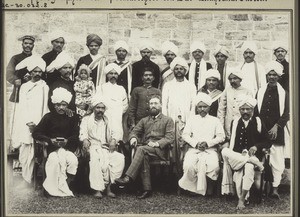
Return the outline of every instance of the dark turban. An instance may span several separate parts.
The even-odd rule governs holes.
[[[87,41],[86,45],[88,46],[93,42],[97,43],[100,47],[102,44],[102,39],[96,34],[91,34],[87,36]]]

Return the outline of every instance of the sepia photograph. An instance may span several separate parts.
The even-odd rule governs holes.
[[[294,162],[295,154],[295,114],[294,62],[295,48],[293,44],[294,30],[293,12],[289,10],[260,10],[158,9],[154,10],[138,9],[80,9],[76,10],[6,10],[3,15],[2,80],[4,139],[4,216],[89,215],[131,216],[140,215],[218,215],[292,216],[295,204]]]

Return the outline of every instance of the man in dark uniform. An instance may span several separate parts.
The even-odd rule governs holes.
[[[86,43],[90,53],[82,57],[80,57],[77,63],[75,73],[75,77],[77,76],[79,67],[83,64],[89,66],[92,71],[90,75],[95,86],[95,87],[106,82],[105,76],[103,71],[105,66],[106,66],[106,59],[103,55],[102,57],[99,53],[99,50],[102,44],[102,39],[96,34],[91,34],[87,36]],[[103,79],[105,80],[100,82],[102,83],[97,83],[101,80],[99,79]]]
[[[288,51],[288,50],[287,46],[283,43],[276,43],[273,50],[274,50],[274,54],[276,57],[276,61],[282,64],[283,66],[283,73],[278,82],[285,90],[289,92],[289,63],[285,58]]]
[[[191,52],[194,59],[192,61],[190,65],[189,63],[189,70],[187,74],[185,76],[191,83],[195,84],[197,90],[198,90],[205,84],[205,80],[204,75],[206,71],[212,68],[212,65],[204,60],[203,57],[206,51],[206,47],[205,46],[202,42],[196,41],[191,44],[190,48],[190,52]]]
[[[53,47],[51,51],[43,55],[42,58],[46,63],[46,67],[47,67],[53,62],[62,51],[65,44],[65,42],[64,33],[60,31],[56,31],[51,34],[51,43]],[[46,82],[49,87],[59,76],[59,72],[56,70],[52,71],[54,72],[49,73],[49,70],[46,68],[46,72],[43,76],[43,78]]]
[[[276,61],[272,61],[266,64],[267,81],[269,82],[264,86],[259,89],[257,95],[258,106],[257,107],[257,112],[260,118],[267,128],[272,145],[270,149],[270,164],[272,171],[273,176],[273,180],[272,184],[273,188],[272,196],[279,199],[278,189],[285,166],[285,159],[286,151],[290,144],[289,143],[288,132],[286,126],[289,119],[289,101],[288,92],[284,90],[282,86],[278,82],[279,78],[283,73],[283,66]]]
[[[142,77],[142,73],[146,67],[149,68],[153,68],[155,80],[153,82],[153,87],[158,88],[160,80],[160,73],[159,66],[150,60],[153,51],[153,47],[150,41],[144,41],[140,47],[140,53],[142,57],[143,58],[139,61],[135,62],[132,66],[132,91],[135,87],[142,86],[143,84]]]
[[[10,84],[14,85],[13,91],[9,99],[9,101],[14,102],[19,102],[19,87],[24,83],[30,80],[29,71],[25,68],[19,69],[21,70],[16,70],[16,66],[28,57],[32,55],[32,51],[34,47],[35,38],[34,37],[29,35],[26,35],[18,39],[22,41],[22,46],[23,50],[22,53],[16,55],[11,58],[7,66],[6,71],[6,79]],[[17,90],[18,87],[18,92]]]
[[[229,53],[226,47],[222,46],[219,46],[214,53],[215,58],[217,63],[215,67],[219,72],[220,74],[220,82],[219,86],[222,91],[225,89],[226,85],[226,83],[228,84],[227,76],[228,66],[226,62],[229,56]]]

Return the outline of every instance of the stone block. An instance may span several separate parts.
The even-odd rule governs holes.
[[[161,28],[172,29],[177,27],[177,20],[175,19],[163,19],[165,20],[160,19],[156,21],[156,28]]]
[[[193,30],[216,30],[217,23],[215,22],[217,21],[205,21],[201,20],[199,21],[193,21],[192,26]]]
[[[186,13],[175,13],[174,16],[179,19],[188,20],[190,20],[192,16],[190,15],[192,14]]]
[[[287,22],[289,21],[289,17],[290,17],[288,14],[288,12],[285,16],[284,13],[281,14],[270,14],[264,15],[264,19],[265,21],[269,21],[274,23],[283,22]]]
[[[107,25],[111,28],[130,28],[131,26],[131,20],[129,19],[109,19],[109,24]]]
[[[275,30],[278,31],[284,31],[288,32],[289,30],[289,26],[288,22],[282,22],[280,23],[275,23]]]
[[[272,30],[274,28],[274,24],[273,24],[269,22],[256,22],[254,25],[254,30]]]
[[[126,37],[130,37],[131,35],[131,29],[127,29],[125,30],[124,31],[124,36]]]
[[[186,30],[190,31],[191,28],[192,30],[192,24],[191,20],[178,20],[177,24],[177,28],[181,30]]]
[[[191,19],[197,21],[212,21],[213,17],[213,15],[211,14],[197,14],[193,13],[192,15],[191,13]]]
[[[256,31],[252,32],[252,40],[257,41],[266,41],[270,40],[270,32],[268,31]]]
[[[217,30],[221,31],[219,30],[230,31],[237,30],[237,23],[233,21],[218,21],[216,24],[216,25]]]
[[[237,30],[245,31],[249,31],[253,30],[253,22],[246,21],[242,21],[238,23],[237,26]]]
[[[171,37],[171,30],[169,29],[154,29],[152,33],[152,37],[156,39],[164,39],[162,40],[170,39]]]
[[[284,31],[273,31],[275,32],[271,32],[271,40],[280,41],[288,41],[289,37],[289,36],[288,32]]]
[[[146,15],[148,14],[144,13],[140,12],[141,13],[137,13],[135,14],[137,18],[138,17],[140,19],[145,19],[148,17]],[[130,18],[132,18],[131,16]]]
[[[229,17],[228,18],[235,21],[248,21],[249,19],[248,14],[233,14],[235,15],[231,14],[227,16]]]
[[[198,40],[202,41],[213,36],[214,31],[210,30],[194,30],[192,33],[192,39],[194,40]]]
[[[215,32],[214,33],[214,37],[213,35],[214,38],[219,40],[223,40],[225,36],[224,31],[217,31]]]
[[[191,32],[188,30],[175,29],[171,32],[173,32],[173,37],[174,39],[178,38],[185,39],[189,39],[190,37]]]
[[[244,32],[240,32],[237,31],[233,32],[225,32],[225,39],[230,40],[247,40],[247,34]]]
[[[213,20],[223,20],[223,21],[227,19],[227,15],[223,14],[213,14]]]
[[[141,19],[132,19],[131,22],[131,28],[138,28],[140,29],[149,28],[151,27],[151,23],[149,21]]]
[[[138,29],[131,29],[131,38],[135,40],[141,38],[150,38],[152,33],[152,29],[142,29],[144,30]]]
[[[252,20],[255,21],[262,21],[263,19],[263,15],[257,14],[252,14],[251,17]]]
[[[267,50],[259,50],[255,57],[255,60],[262,65],[265,66],[266,63],[272,60],[272,56],[273,56],[272,52]]]

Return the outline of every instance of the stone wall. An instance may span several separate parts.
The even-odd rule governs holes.
[[[91,33],[97,33],[103,40],[103,44],[101,47],[101,54],[108,56],[109,61],[113,61],[115,57],[113,49],[114,43],[118,40],[124,40],[128,42],[130,46],[130,52],[129,57],[133,61],[140,59],[138,47],[139,41],[145,38],[149,38],[153,40],[156,49],[153,56],[153,60],[160,65],[166,63],[161,54],[161,44],[166,40],[172,41],[179,47],[180,55],[189,61],[191,61],[189,50],[190,43],[195,40],[200,40],[204,42],[207,48],[204,59],[214,64],[216,59],[213,56],[213,52],[217,44],[226,46],[230,51],[229,64],[234,65],[243,60],[242,53],[240,49],[243,41],[248,40],[255,40],[259,49],[256,60],[263,64],[273,58],[272,45],[274,41],[283,41],[288,42],[291,26],[289,13],[281,12],[265,13],[259,12],[239,12],[239,13],[227,11],[185,11],[181,10],[173,11],[147,11],[127,10],[113,11],[93,10],[91,11],[43,11],[5,12],[5,55],[6,59],[4,63],[6,64],[11,56],[17,53],[21,52],[21,43],[16,39],[25,34],[31,34],[36,36],[37,40],[35,44],[34,52],[42,55],[51,49],[51,45],[49,36],[52,31],[59,29],[65,31],[67,43],[65,49],[72,54],[77,61],[80,56],[87,54],[88,50],[86,46],[86,36]]]

